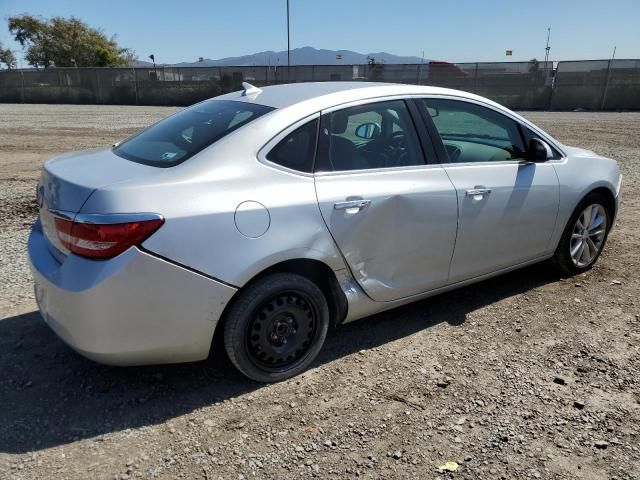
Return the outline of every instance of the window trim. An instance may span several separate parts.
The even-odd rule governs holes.
[[[522,132],[522,126],[526,127],[558,151],[561,155],[561,159],[551,159],[542,163],[557,162],[561,162],[566,160],[567,156],[562,147],[552,138],[534,125],[527,121],[523,121],[509,112],[473,98],[464,97],[448,94],[418,94],[410,96],[417,102],[422,99],[450,100],[464,102],[477,105],[481,107],[487,108],[512,120],[517,124],[520,135],[524,144],[524,136]],[[435,136],[435,140],[432,139],[435,145],[441,165],[458,165],[462,166],[473,165],[501,165],[531,163],[541,163],[527,160],[511,160],[499,162],[478,162],[456,163],[450,162],[447,155],[441,138],[433,121],[424,111],[416,105],[424,122],[427,124],[430,136]]]
[[[286,127],[274,136],[261,147],[257,153],[257,158],[259,162],[269,167],[288,173],[294,174],[299,176],[312,177],[314,176],[313,170],[315,169],[315,159],[318,147],[318,134],[320,122],[320,112],[317,112],[300,119]],[[312,172],[305,172],[293,169],[283,166],[268,159],[267,156],[271,151],[276,146],[290,134],[299,128],[314,120],[318,120],[318,124],[316,132],[316,138],[313,157]]]
[[[318,154],[322,137],[318,131],[316,150],[316,157],[314,160],[314,176],[346,175],[376,173],[419,169],[423,169],[432,165],[426,154],[424,142],[428,144],[430,139],[425,139],[423,133],[423,122],[421,118],[416,116],[417,112],[412,109],[412,95],[400,94],[398,95],[388,95],[363,99],[347,102],[329,107],[320,111],[320,117],[319,128],[322,128],[322,117],[333,112],[369,104],[396,101],[404,102],[420,145],[420,152],[422,156],[422,164],[368,169],[342,170],[318,172],[315,169]],[[432,145],[432,150],[435,150]]]

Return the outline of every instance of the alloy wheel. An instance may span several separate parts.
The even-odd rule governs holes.
[[[569,246],[570,250],[570,255],[574,264],[578,267],[585,267],[591,264],[595,260],[603,245],[607,229],[607,216],[605,208],[601,204],[595,203],[587,206],[578,217],[573,229]]]

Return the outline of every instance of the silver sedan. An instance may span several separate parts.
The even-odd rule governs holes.
[[[63,155],[46,163],[37,189],[40,212],[28,244],[39,308],[45,321],[70,346],[87,357],[107,364],[126,365],[195,361],[208,357],[215,332],[219,332],[231,361],[246,376],[262,382],[283,380],[307,369],[321,349],[329,327],[347,322],[550,258],[566,275],[584,272],[594,264],[603,249],[619,205],[622,179],[616,162],[586,150],[563,145],[529,121],[490,100],[464,92],[424,86],[331,82],[273,86],[260,89],[244,83],[244,90],[208,100],[174,114],[113,147]]]

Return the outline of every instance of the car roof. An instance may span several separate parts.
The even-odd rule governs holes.
[[[256,93],[238,91],[216,97],[214,99],[242,101],[257,103],[279,109],[310,102],[317,108],[322,109],[343,103],[371,98],[396,95],[427,95],[431,94],[455,96],[479,100],[496,106],[500,106],[485,98],[466,92],[450,89],[430,86],[384,83],[352,81],[335,81],[333,82],[316,82],[294,83],[260,87]]]

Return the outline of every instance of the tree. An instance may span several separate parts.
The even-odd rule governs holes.
[[[7,69],[11,69],[17,67],[17,61],[15,56],[13,52],[8,48],[3,48],[0,42],[0,64],[6,64]]]
[[[114,37],[109,38],[101,31],[90,27],[85,23],[74,17],[68,19],[61,17],[54,17],[49,20],[26,14],[8,18],[8,25],[9,31],[14,37],[26,50],[25,59],[31,65],[37,68],[47,68],[52,66],[63,67],[104,67],[126,65],[134,60],[135,56],[131,50],[119,46]]]

